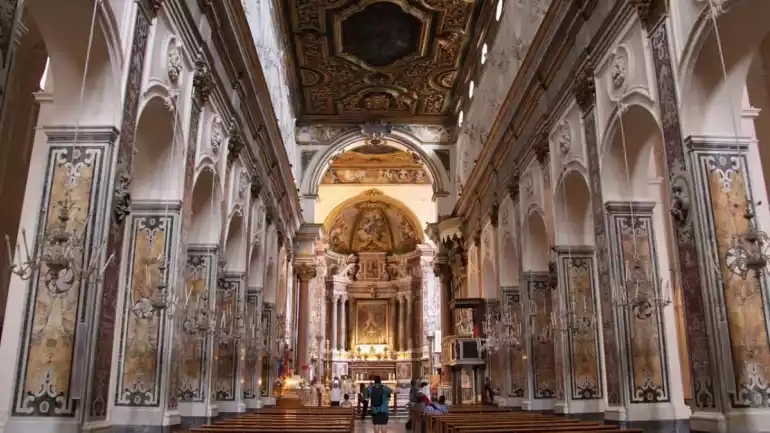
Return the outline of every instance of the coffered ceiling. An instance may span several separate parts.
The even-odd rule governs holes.
[[[375,119],[409,123],[446,123],[451,114],[462,63],[470,47],[481,1],[467,0],[284,0],[278,2],[285,32],[291,49],[290,70],[299,123],[352,122]]]

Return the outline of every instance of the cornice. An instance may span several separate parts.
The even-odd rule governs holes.
[[[616,2],[611,10],[601,9],[602,15],[591,15],[597,0],[582,1],[564,1],[558,6],[550,8],[518,73],[494,124],[493,129],[466,186],[466,191],[455,206],[455,214],[466,217],[473,214],[477,202],[474,198],[477,194],[482,197],[481,204],[490,206],[493,194],[489,194],[492,179],[490,171],[481,169],[489,166],[493,160],[501,167],[511,167],[506,173],[502,173],[499,189],[508,185],[516,173],[522,171],[536,155],[533,148],[540,132],[549,130],[573,100],[572,83],[579,72],[609,49],[617,35],[629,19],[636,19],[633,8],[625,1]],[[576,38],[588,19],[594,23],[597,30],[591,35],[591,39],[580,45]],[[474,229],[475,222],[472,217],[467,221],[470,231]],[[544,29],[549,26],[553,27],[549,33]],[[568,73],[562,72],[566,66]],[[498,196],[504,192],[497,191]]]
[[[238,2],[205,2],[204,13],[212,23],[212,41],[219,51],[227,55],[223,66],[230,82],[237,86],[240,105],[244,118],[241,123],[248,125],[250,136],[257,145],[247,151],[251,157],[257,159],[256,151],[268,151],[265,160],[256,162],[263,168],[263,173],[259,173],[263,182],[272,179],[275,183],[272,187],[274,197],[288,197],[279,204],[278,216],[292,236],[302,221],[299,199],[291,170],[291,166],[273,107],[266,81],[242,4]],[[230,55],[236,52],[235,47],[241,56]],[[227,23],[231,25],[214,25],[218,23]]]

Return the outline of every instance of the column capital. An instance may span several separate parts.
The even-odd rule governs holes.
[[[584,113],[588,112],[595,104],[595,81],[593,68],[591,64],[586,62],[577,73],[572,84],[572,91],[578,105]]]
[[[203,51],[201,50],[196,55],[194,63],[193,85],[194,95],[200,103],[205,104],[209,98],[214,85],[212,75]]]
[[[294,266],[294,270],[301,282],[307,282],[311,280],[316,277],[317,273],[317,267],[315,263],[297,262]]]
[[[645,29],[649,31],[652,28],[665,16],[665,11],[666,9],[664,1],[660,0],[630,0],[630,2],[639,17],[641,22]]]

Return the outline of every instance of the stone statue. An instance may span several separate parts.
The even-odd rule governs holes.
[[[345,266],[336,274],[338,275],[352,279],[356,278],[358,265],[359,258],[358,260],[358,255],[354,253],[349,255],[346,261]]]

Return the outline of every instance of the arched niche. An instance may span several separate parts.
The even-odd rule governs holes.
[[[519,260],[513,236],[510,232],[505,232],[501,241],[500,272],[500,283],[504,286],[512,286],[518,284],[520,275]]]
[[[556,191],[556,198],[554,204],[554,212],[556,219],[556,245],[588,245],[593,244],[591,193],[585,176],[577,170],[569,170],[561,180]]]
[[[218,178],[211,167],[203,167],[197,177],[193,189],[192,216],[192,222],[190,232],[190,243],[202,245],[218,245],[222,224],[222,216],[221,193],[218,187]]]
[[[753,60],[770,31],[767,20],[770,15],[770,3],[762,0],[731,1],[728,9],[716,19],[719,41],[708,6],[700,17],[692,37],[687,44],[682,64],[681,77],[681,106],[687,109],[681,110],[684,135],[705,135],[732,136],[745,134],[741,126],[743,95],[748,72]]]
[[[249,257],[249,264],[247,270],[248,279],[247,284],[248,288],[263,288],[261,261],[262,261],[261,246],[259,243],[254,243],[251,248],[251,251]]]
[[[482,261],[481,272],[481,279],[483,286],[481,292],[485,298],[494,299],[499,299],[499,284],[498,277],[492,255],[485,255]]]
[[[523,270],[528,271],[548,271],[548,265],[550,252],[549,245],[548,234],[545,221],[542,213],[536,210],[531,210],[527,217],[523,226],[524,240],[524,245],[522,253],[523,265]]]
[[[121,94],[122,60],[122,45],[118,39],[120,34],[116,26],[110,2],[95,2],[91,0],[75,0],[64,2],[53,0],[26,0],[24,14],[34,21],[42,34],[50,61],[47,79],[52,87],[46,86],[46,91],[53,91],[53,105],[57,124],[63,125],[76,124],[115,124],[121,109],[121,99],[114,96]],[[93,34],[90,30],[95,11],[96,15]]]
[[[224,258],[226,261],[226,271],[231,272],[246,272],[247,248],[247,241],[245,237],[244,218],[238,213],[234,213],[230,219],[226,234],[226,241],[224,247]]]
[[[664,167],[659,164],[663,162],[663,140],[662,131],[656,118],[648,108],[637,104],[627,105],[622,111],[616,111],[607,129],[603,147],[602,180],[603,198],[607,201],[647,201],[655,191],[651,189],[651,182],[661,178]]]
[[[478,259],[478,248],[474,243],[468,250],[468,264],[467,295],[468,298],[473,298],[480,297],[481,294],[480,289],[480,273]]]
[[[181,184],[184,159],[180,138],[180,130],[174,126],[173,112],[168,109],[161,97],[152,97],[144,106],[140,114],[135,136],[135,148],[131,188],[132,200],[181,200],[182,190]]]

